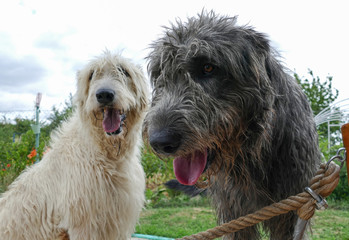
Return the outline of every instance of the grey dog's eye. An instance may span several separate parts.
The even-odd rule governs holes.
[[[214,70],[214,66],[212,64],[206,63],[208,64],[204,64],[203,69],[203,73],[206,74],[211,74]]]

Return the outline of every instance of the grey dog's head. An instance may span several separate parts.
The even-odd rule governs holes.
[[[232,165],[235,157],[241,153],[242,147],[246,141],[261,142],[256,139],[263,135],[272,114],[273,92],[272,83],[269,76],[275,67],[279,67],[271,53],[268,39],[262,34],[255,31],[249,27],[236,25],[236,18],[219,16],[211,12],[204,12],[196,17],[190,18],[185,22],[178,21],[169,28],[165,28],[165,34],[152,45],[152,51],[149,56],[149,63],[148,68],[153,88],[153,94],[152,105],[146,117],[144,128],[150,144],[158,154],[175,157],[174,166],[177,179],[184,184],[190,185],[195,183],[203,171],[210,165],[210,169],[218,169],[223,164]],[[218,161],[218,155],[225,158],[229,158],[233,162],[225,163]]]

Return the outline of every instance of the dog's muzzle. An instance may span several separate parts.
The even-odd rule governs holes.
[[[115,98],[115,92],[111,89],[100,88],[96,93],[96,98],[101,107],[103,115],[103,120],[102,125],[104,130],[107,134],[108,135],[117,135],[121,133],[124,120],[126,119],[126,115],[123,110],[117,109],[113,107],[113,105]]]
[[[181,156],[177,156],[177,151],[181,146],[183,137],[177,132],[172,131],[167,128],[159,130],[154,130],[149,133],[149,141],[151,146],[157,153],[169,156],[175,156],[173,163],[174,172],[177,179],[181,184],[186,185],[194,185],[198,180],[204,171],[207,167],[208,149],[199,150],[191,149],[190,153]]]
[[[117,135],[121,133],[122,132],[122,128],[124,121],[126,118],[126,114],[122,111],[117,109],[105,107],[104,109],[103,107],[103,120],[102,124],[103,128],[107,135]]]

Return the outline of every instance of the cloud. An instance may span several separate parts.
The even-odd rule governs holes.
[[[38,47],[39,48],[46,48],[52,50],[65,50],[66,48],[66,47],[62,42],[65,36],[65,34],[56,33],[52,32],[44,32],[34,44],[34,46]]]
[[[4,51],[10,52],[14,50],[14,47],[11,41],[11,37],[5,32],[0,32],[0,48],[1,52],[6,52]]]
[[[59,51],[63,54],[68,50],[68,46],[72,38],[77,35],[77,31],[76,27],[68,26],[63,29],[62,29],[54,31],[46,29],[48,31],[44,31],[40,33],[38,37],[34,41],[33,46],[39,49],[48,49],[52,51]]]
[[[291,1],[283,5],[276,1],[253,1],[253,9],[250,1],[244,1],[236,4],[231,1],[213,1],[205,0],[189,1],[179,0],[171,8],[154,0],[134,2],[126,0],[121,6],[117,1],[101,0],[97,6],[93,1],[52,1],[36,0],[34,1],[4,1],[0,3],[0,27],[0,112],[7,109],[32,109],[37,91],[43,93],[42,109],[50,109],[52,105],[58,105],[68,98],[69,93],[75,93],[75,81],[76,71],[80,69],[92,58],[99,55],[106,47],[110,50],[123,50],[123,55],[142,65],[145,73],[147,63],[144,58],[149,52],[149,44],[163,33],[162,25],[167,26],[177,18],[184,20],[199,13],[204,8],[208,10],[213,9],[218,13],[225,15],[239,15],[238,25],[250,24],[257,30],[268,34],[274,47],[280,51],[286,66],[303,76],[310,68],[322,78],[329,74],[334,76],[333,86],[340,90],[343,97],[348,97],[345,91],[348,87],[346,68],[347,63],[349,34],[345,31],[348,18],[344,0],[334,4],[316,1]],[[20,15],[21,21],[17,21]]]
[[[34,109],[35,99],[36,95],[27,93],[17,94],[12,94],[4,91],[0,91],[1,96],[0,101],[0,112],[17,111],[30,110]]]
[[[0,79],[1,91],[5,91],[11,93],[21,93],[32,92],[35,88],[43,79],[47,73],[47,71],[34,56],[24,56],[21,58],[16,58],[12,56],[6,55],[0,55]]]

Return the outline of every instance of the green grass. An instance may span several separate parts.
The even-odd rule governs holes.
[[[177,238],[183,236],[190,235],[197,232],[214,227],[215,225],[215,221],[213,211],[212,209],[201,207],[196,207],[192,208],[188,207],[184,207],[182,208],[164,208],[150,209],[146,210],[142,213],[142,217],[140,221],[140,225],[137,228],[136,232],[139,233],[150,235],[162,236],[172,238]]]
[[[136,229],[136,233],[166,237],[171,238],[178,238],[200,232],[216,226],[216,218],[213,210],[208,206],[186,206],[184,207],[166,207],[145,209],[141,215],[140,223]],[[349,203],[339,204],[331,201],[329,209],[322,211],[317,211],[312,222],[312,235],[310,235],[310,240],[349,240]],[[268,238],[263,237],[263,240]]]
[[[329,240],[349,240],[349,203],[347,206],[343,206],[338,208],[332,207],[324,211],[317,211],[313,220],[313,226],[312,224],[313,231],[313,235],[311,239],[316,240],[324,239]]]

